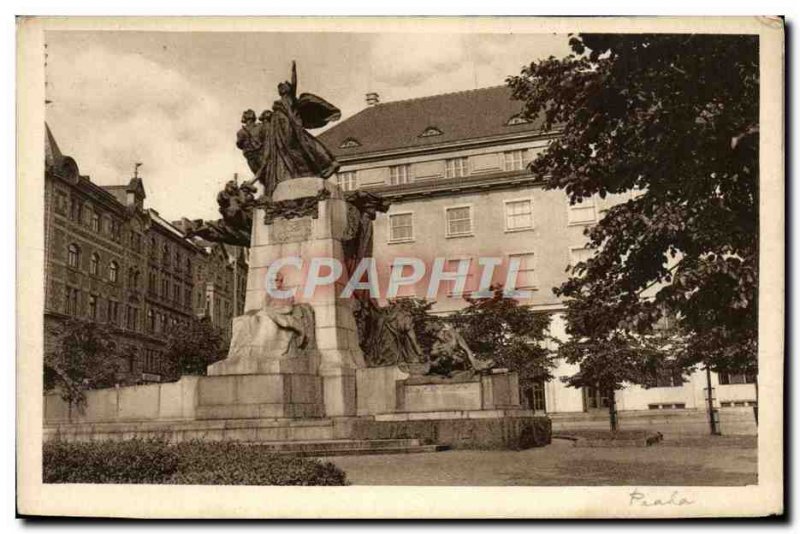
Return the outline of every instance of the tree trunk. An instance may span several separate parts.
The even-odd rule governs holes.
[[[753,407],[755,420],[757,427],[758,425],[758,421],[759,399],[759,392],[758,377],[756,374],[754,383],[755,389],[755,406]]]
[[[610,427],[612,434],[618,430],[618,419],[617,414],[615,394],[615,390],[613,388],[608,391],[609,413],[609,417]]]

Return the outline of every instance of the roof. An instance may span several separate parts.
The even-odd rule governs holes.
[[[45,163],[48,168],[57,166],[63,158],[63,156],[47,123],[45,123],[46,134],[45,141]]]
[[[511,89],[506,86],[491,87],[379,104],[368,107],[319,135],[319,139],[337,157],[368,154],[401,149],[434,146],[447,143],[541,130],[541,119],[509,126],[508,121],[523,110],[523,102],[511,100]],[[349,148],[340,147],[348,140]],[[438,136],[434,130],[441,132]],[[431,135],[421,135],[426,132]]]

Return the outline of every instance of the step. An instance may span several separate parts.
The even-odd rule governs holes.
[[[346,449],[338,450],[334,449],[326,450],[292,451],[276,451],[275,454],[291,456],[324,458],[322,457],[355,456],[378,455],[412,454],[415,453],[427,453],[443,451],[449,448],[443,445],[417,445],[419,446],[399,447],[390,447],[370,449]]]
[[[334,450],[338,451],[349,450],[382,450],[387,449],[417,447],[421,446],[419,439],[381,439],[377,440],[324,439],[320,440],[267,441],[250,442],[250,444],[278,452],[293,452]]]

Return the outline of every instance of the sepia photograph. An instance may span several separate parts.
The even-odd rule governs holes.
[[[59,18],[18,18],[18,510],[29,515],[128,517],[717,517],[782,513],[784,256],[783,21],[780,17],[657,19],[481,18],[477,19]]]

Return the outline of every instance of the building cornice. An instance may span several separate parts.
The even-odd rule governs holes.
[[[554,130],[547,133],[536,131],[523,132],[511,135],[494,136],[454,141],[440,144],[414,147],[407,147],[382,151],[349,155],[338,153],[335,158],[343,165],[348,165],[372,162],[403,157],[435,154],[451,152],[455,150],[479,148],[490,146],[499,146],[517,143],[524,141],[547,140],[560,136],[561,130]]]
[[[526,186],[542,185],[543,181],[538,177],[533,175],[526,171],[514,171],[483,175],[444,179],[434,179],[402,185],[383,185],[376,187],[365,187],[364,190],[390,200],[397,199],[407,200],[437,196],[444,196],[489,190],[505,189]]]

